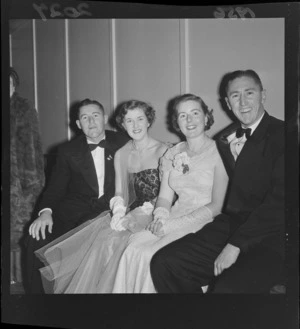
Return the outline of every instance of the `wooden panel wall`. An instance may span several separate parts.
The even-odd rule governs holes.
[[[71,138],[69,126],[69,111],[72,104],[87,97],[99,100],[110,114],[120,102],[134,98],[150,102],[157,111],[157,119],[150,132],[154,136],[160,140],[174,142],[178,141],[178,137],[167,130],[166,121],[168,101],[181,93],[191,92],[201,96],[210,108],[214,109],[215,123],[208,135],[213,135],[231,122],[219,104],[218,86],[223,75],[230,70],[252,68],[260,74],[267,93],[266,107],[269,112],[280,119],[284,119],[284,19],[227,20],[205,19],[95,19],[35,21],[35,31],[32,30],[32,22],[11,34],[12,46],[12,60],[25,84],[21,86],[23,96],[34,100],[34,54],[36,59],[37,94],[36,95],[45,154],[56,144]],[[37,46],[33,55],[33,44]],[[32,36],[36,33],[36,41]]]
[[[116,20],[116,79],[117,101],[119,103],[133,98],[151,103],[156,110],[156,121],[151,129],[151,134],[161,140],[174,142],[178,140],[176,136],[168,131],[166,126],[167,104],[170,99],[180,93],[180,58],[179,35],[179,20],[160,20],[152,19],[148,20],[144,19],[128,20]]]
[[[110,20],[106,19],[92,19],[88,20],[69,20],[68,32],[69,66],[70,103],[76,102],[88,98],[98,100],[104,107],[108,114],[113,111],[111,100],[111,91],[110,36]]]
[[[254,69],[259,75],[267,92],[267,99],[265,106],[269,113],[280,119],[284,119],[284,19],[227,20],[206,20],[190,19],[189,24],[190,86],[191,92],[200,95],[208,106],[214,109],[215,123],[210,130],[210,134],[213,135],[231,122],[225,112],[221,109],[218,97],[218,89],[220,80],[225,73],[239,69]]]
[[[56,145],[67,139],[68,130],[68,112],[66,94],[66,70],[65,47],[64,20],[48,20],[46,23],[41,20],[36,20],[36,41],[37,81],[37,96],[42,140],[44,147],[46,153],[50,151],[51,147]]]

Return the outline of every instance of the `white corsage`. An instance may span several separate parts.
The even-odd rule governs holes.
[[[184,174],[188,173],[189,171],[189,167],[190,159],[185,151],[174,156],[173,163],[173,167],[180,172]]]

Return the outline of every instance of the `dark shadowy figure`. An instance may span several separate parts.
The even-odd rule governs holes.
[[[39,129],[38,116],[37,112],[29,101],[23,98],[15,91],[19,84],[19,77],[16,71],[10,67],[10,220],[11,228],[10,232],[11,250],[16,252],[15,255],[19,254],[24,230],[26,226],[31,220],[36,202],[44,186],[45,179],[44,174],[44,165],[42,147]],[[20,267],[19,259],[15,261],[11,260],[15,267]],[[21,278],[13,278],[19,280]]]

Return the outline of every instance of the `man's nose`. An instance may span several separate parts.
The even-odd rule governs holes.
[[[89,117],[89,124],[93,124],[95,122],[94,117]]]
[[[242,106],[246,105],[247,101],[246,97],[243,93],[240,97],[240,103]]]

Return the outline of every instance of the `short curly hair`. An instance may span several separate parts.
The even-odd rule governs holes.
[[[254,70],[250,69],[246,70],[238,70],[228,73],[225,77],[225,90],[226,94],[227,94],[229,86],[230,83],[234,80],[238,78],[245,77],[252,78],[259,87],[261,91],[263,90],[263,86],[261,80],[259,76]]]
[[[80,120],[80,109],[84,106],[90,105],[94,105],[98,106],[100,110],[101,110],[104,115],[105,113],[104,108],[102,104],[96,100],[92,100],[88,98],[85,99],[81,101],[77,104],[76,113],[76,119]]]
[[[115,118],[117,125],[123,130],[125,130],[123,126],[124,118],[128,111],[136,109],[142,109],[144,112],[147,118],[150,128],[153,123],[155,119],[155,111],[153,107],[149,104],[145,102],[137,100],[132,100],[125,102],[121,105]]]
[[[195,101],[199,103],[202,110],[207,118],[207,122],[204,129],[209,130],[213,124],[214,123],[213,110],[209,110],[207,105],[205,103],[200,97],[193,94],[186,94],[179,96],[174,100],[171,118],[171,122],[173,127],[175,131],[181,133],[181,131],[178,124],[178,108],[179,104],[189,101]]]

